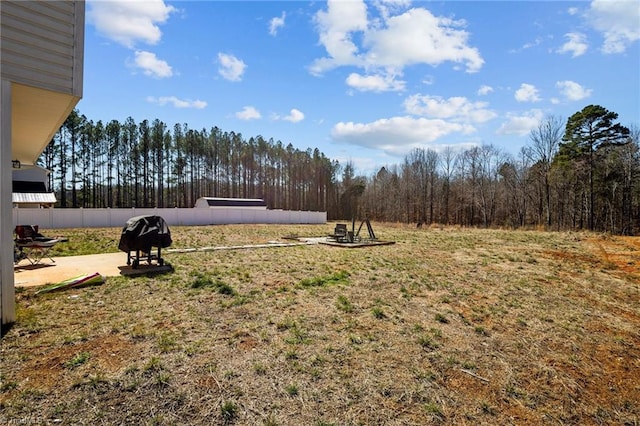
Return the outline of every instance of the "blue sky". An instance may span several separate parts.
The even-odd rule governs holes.
[[[317,147],[331,159],[353,163],[360,173],[371,173],[381,166],[400,163],[413,148],[428,148],[440,151],[449,146],[462,149],[489,143],[514,156],[528,141],[530,131],[551,114],[565,119],[589,104],[598,104],[618,113],[623,125],[640,125],[640,2],[607,0],[585,1],[410,1],[402,0],[305,2],[301,1],[118,1],[88,0],[85,39],[84,94],[77,108],[93,121],[161,119],[169,126],[185,123],[192,129],[212,129],[240,132],[245,139],[259,135],[304,150]]]

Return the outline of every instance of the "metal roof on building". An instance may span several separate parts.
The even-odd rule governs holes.
[[[17,204],[56,204],[57,200],[54,193],[18,193],[14,192],[12,195],[12,203]]]

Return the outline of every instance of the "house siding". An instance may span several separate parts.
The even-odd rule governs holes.
[[[10,165],[12,159],[11,144],[3,141],[10,141],[12,129],[11,124],[11,109],[4,106],[11,104],[11,82],[0,80],[0,210],[0,257],[0,308],[1,330],[3,335],[7,325],[15,322],[15,299],[13,257],[13,244],[9,243],[13,240],[13,226],[10,218],[12,214],[11,191],[11,177],[12,173]]]
[[[82,97],[82,63],[78,61],[78,52],[83,52],[84,28],[84,2],[50,1],[13,1],[3,0],[0,6],[2,31],[0,35],[0,45],[2,60],[1,79],[75,96]]]
[[[8,243],[13,239],[12,218],[12,162],[17,159],[24,164],[33,164],[53,135],[82,96],[83,87],[84,37],[85,4],[83,0],[73,1],[44,1],[0,0],[0,242],[0,315],[2,336],[16,319],[13,258],[13,244]]]

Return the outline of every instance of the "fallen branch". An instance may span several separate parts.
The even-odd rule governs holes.
[[[489,379],[485,378],[474,373],[473,372],[466,369],[462,369],[462,367],[460,370],[465,373],[470,375],[484,382],[489,383],[490,381]]]

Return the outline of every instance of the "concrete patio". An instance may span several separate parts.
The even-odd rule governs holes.
[[[157,266],[156,264],[148,265],[144,261],[135,269],[126,265],[127,253],[121,252],[117,253],[111,253],[79,256],[55,257],[53,262],[47,258],[42,259],[38,264],[32,265],[27,260],[23,260],[14,266],[14,277],[15,287],[31,287],[60,282],[78,276],[87,274],[98,273],[105,277],[125,275],[129,276],[146,274],[152,272],[167,272],[171,270],[171,265]]]
[[[327,237],[318,237],[314,238],[300,238],[295,242],[270,241],[263,244],[252,244],[233,246],[225,246],[173,249],[162,250],[162,256],[165,262],[164,266],[158,266],[155,259],[151,266],[142,258],[140,265],[135,269],[131,266],[126,266],[127,254],[123,252],[76,256],[54,257],[53,262],[45,256],[38,264],[31,265],[27,259],[23,260],[14,266],[14,277],[15,287],[29,287],[40,286],[59,282],[82,275],[98,273],[105,277],[114,276],[131,276],[170,272],[174,268],[167,262],[166,255],[172,253],[184,253],[229,250],[259,249],[283,247],[292,247],[304,245],[313,245],[325,240]]]

